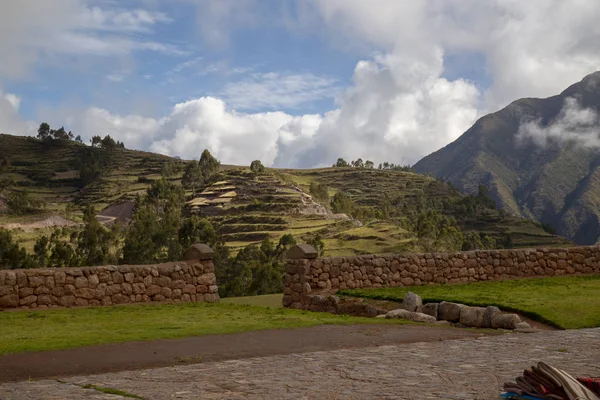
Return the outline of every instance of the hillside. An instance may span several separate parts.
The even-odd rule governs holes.
[[[416,249],[417,237],[403,215],[425,207],[452,214],[446,207],[466,197],[447,184],[424,175],[386,170],[347,168],[331,168],[312,170],[280,170],[268,169],[262,173],[253,173],[246,167],[222,166],[218,178],[195,195],[188,191],[185,215],[196,214],[210,218],[230,248],[237,250],[268,237],[275,240],[288,233],[300,240],[308,240],[318,233],[323,237],[327,255],[340,255],[408,251]],[[59,226],[66,221],[79,222],[82,214],[69,208],[73,202],[79,205],[95,204],[103,222],[130,217],[136,196],[144,193],[151,183],[165,173],[172,182],[180,182],[185,161],[155,154],[118,148],[108,151],[69,141],[50,145],[35,139],[0,134],[0,158],[8,161],[0,176],[4,192],[26,192],[45,201],[45,212],[16,216],[0,212],[0,226],[11,226],[30,251],[37,237],[52,232],[55,221]],[[569,245],[568,241],[547,233],[539,226],[529,221],[504,215],[494,210],[488,210],[475,218],[453,215],[464,232],[472,230],[495,238],[499,244],[509,236],[512,247],[556,246]],[[311,182],[325,184],[331,197],[342,190],[362,209],[372,211],[369,217],[354,219],[347,215],[335,214],[329,209],[328,200],[321,205],[309,194]],[[99,169],[97,175],[89,173],[90,159]]]
[[[437,178],[450,182],[460,190],[469,193],[475,193],[479,184],[487,185],[491,195],[502,208],[516,216],[531,218],[555,228],[560,235],[567,237],[580,244],[592,244],[597,242],[600,235],[600,155],[597,144],[599,124],[597,112],[600,108],[600,72],[596,72],[570,87],[559,95],[544,99],[529,98],[518,100],[498,112],[484,116],[454,142],[418,162],[415,166],[417,172],[431,174]]]

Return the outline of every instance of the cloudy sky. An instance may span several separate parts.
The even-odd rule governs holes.
[[[457,138],[481,115],[501,108],[519,97],[545,97],[557,93],[600,67],[600,1],[594,0],[134,0],[24,0],[0,2],[0,132],[33,136],[41,121],[66,128],[88,140],[92,136],[109,134],[129,147],[196,159],[206,147],[225,163],[246,164],[256,158],[271,166],[304,167],[330,165],[339,157],[411,164]]]

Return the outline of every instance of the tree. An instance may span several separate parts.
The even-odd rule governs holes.
[[[202,154],[199,161],[199,166],[204,182],[208,182],[218,171],[220,164],[218,160],[212,156],[208,149],[205,149]]]
[[[28,213],[35,213],[40,211],[44,209],[45,205],[44,201],[39,199],[32,196],[26,191],[20,192],[13,191],[7,195],[7,205],[10,212],[16,215],[20,215]]]
[[[9,165],[8,159],[4,156],[3,156],[1,157],[0,158],[0,173],[2,173]]]
[[[318,233],[313,236],[312,236],[308,242],[317,252],[319,256],[323,256],[325,252],[325,244],[321,235],[321,234]]]
[[[94,135],[90,140],[92,148],[93,147],[100,147],[102,140],[102,138],[98,135]]]
[[[350,215],[354,212],[355,208],[355,204],[351,198],[344,192],[340,191],[335,194],[331,202],[331,206],[332,212],[337,214],[340,213],[344,213]]]
[[[260,160],[253,160],[250,166],[250,170],[255,173],[260,173],[264,172],[265,168]]]
[[[76,253],[73,247],[69,242],[62,240],[62,237],[64,233],[62,229],[58,228],[53,233],[50,238],[50,254],[48,260],[48,266],[53,267],[70,267],[78,265],[79,263],[77,259]]]
[[[347,167],[350,165],[342,158],[338,158],[336,164],[334,164],[334,167]]]
[[[115,141],[110,135],[106,135],[100,142],[100,147],[109,151],[114,149],[117,147],[122,147],[120,143],[115,142]]]
[[[364,164],[362,158],[358,158],[357,160],[351,162],[352,166],[358,168],[364,168]]]
[[[179,241],[183,248],[187,248],[196,243],[203,243],[213,248],[223,243],[210,221],[207,219],[203,219],[195,215],[184,221],[178,232]]]
[[[84,209],[83,217],[84,226],[77,236],[77,256],[81,265],[100,265],[117,261],[117,257],[111,256],[111,245],[114,246],[117,239],[98,220],[96,216],[96,212],[94,206],[89,206]]]
[[[64,127],[62,127],[57,130],[52,130],[51,133],[53,138],[57,140],[69,140],[69,136],[67,132],[65,131]]]
[[[0,269],[13,269],[30,268],[34,266],[34,260],[29,256],[27,254],[24,248],[20,247],[18,242],[14,238],[11,231],[0,227]]]
[[[162,178],[152,184],[143,200],[138,201],[136,207],[137,211],[134,216],[125,236],[123,251],[123,260],[127,263],[134,264],[173,261],[181,258],[182,247],[179,241],[179,233],[181,226],[181,211],[184,201],[184,195],[182,187],[169,182]]]
[[[196,192],[197,188],[201,187],[204,183],[203,175],[198,162],[194,160],[187,164],[183,175],[182,182],[183,187],[187,189],[191,189],[194,195]]]
[[[368,160],[366,161],[365,162],[364,167],[368,169],[373,169],[374,167],[374,163],[372,161]]]
[[[329,202],[329,190],[328,186],[322,183],[319,183],[312,181],[309,187],[309,191],[311,195],[321,203],[326,204]]]
[[[38,132],[37,138],[41,140],[44,140],[51,139],[51,130],[49,124],[45,122],[44,122],[40,124],[40,125],[37,132]]]
[[[79,143],[83,143],[82,139],[80,135],[77,135],[74,140]]]
[[[36,242],[34,246],[34,253],[39,267],[43,268],[47,266],[49,256],[49,252],[50,242],[47,236],[43,235],[43,236],[39,238]]]

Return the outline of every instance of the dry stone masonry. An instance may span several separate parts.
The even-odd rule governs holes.
[[[129,265],[67,268],[16,270],[0,270],[0,308],[36,308],[109,305],[118,304],[157,302],[218,302],[219,298],[212,258],[212,249],[205,245],[198,244],[193,246],[184,253],[184,261],[153,265]]]
[[[394,254],[343,257],[318,258],[315,251],[307,245],[293,247],[289,252],[284,283],[283,305],[287,307],[320,311],[331,311],[336,309],[338,301],[329,295],[341,289],[366,288],[375,288],[387,286],[412,286],[460,283],[521,278],[565,275],[596,274],[600,273],[600,247],[596,246],[555,249],[489,250],[454,253]],[[460,309],[440,308],[437,313],[453,313],[455,321],[460,321]],[[476,311],[470,318],[481,319],[480,312]]]

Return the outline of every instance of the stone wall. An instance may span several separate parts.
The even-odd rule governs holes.
[[[600,274],[600,247],[578,247],[559,249],[493,250],[453,253],[393,254],[346,257],[318,258],[314,249],[307,245],[300,245],[289,250],[287,268],[284,280],[284,294],[283,303],[285,307],[309,309],[323,307],[310,307],[318,302],[333,301],[322,295],[346,288],[374,288],[388,286],[413,286],[437,284],[446,284],[547,276],[589,274]]]
[[[215,302],[219,301],[211,249],[203,245],[195,245],[186,251],[184,261],[152,265],[130,265],[43,269],[15,270],[0,270],[0,308],[36,308],[109,305],[118,304],[157,302]]]

